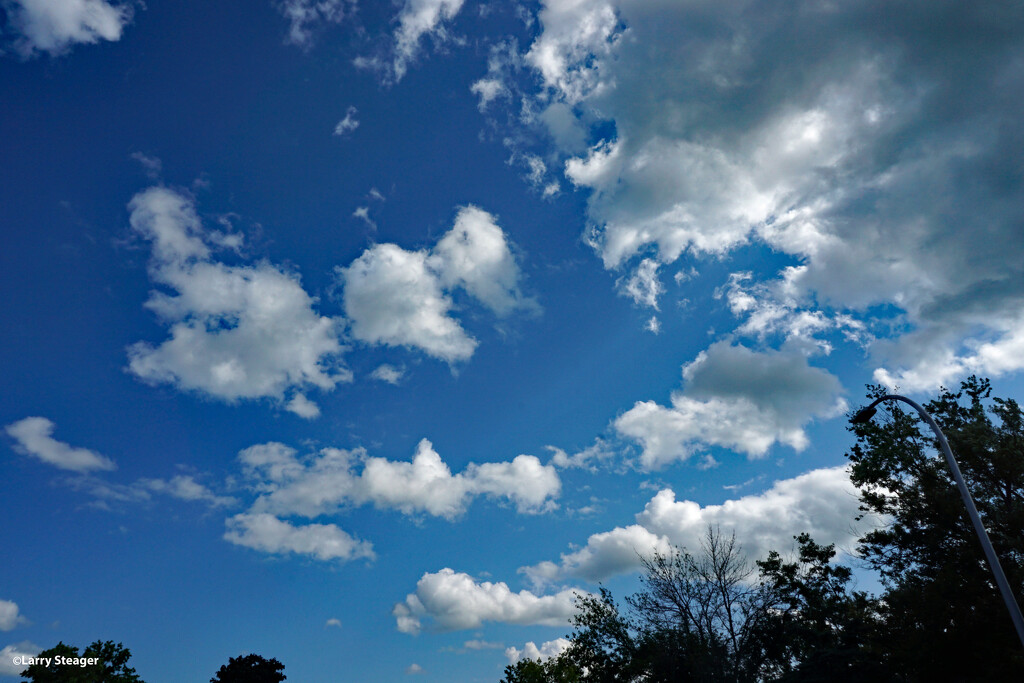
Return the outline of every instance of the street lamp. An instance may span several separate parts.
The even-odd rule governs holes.
[[[875,406],[884,400],[901,401],[915,408],[935,434],[954,478],[970,518],[1015,627],[1018,636],[1024,647],[1024,619],[987,534],[945,436],[930,414],[919,403],[900,395],[890,394],[877,399],[854,415],[850,420],[851,424],[860,424],[869,422],[876,412]]]

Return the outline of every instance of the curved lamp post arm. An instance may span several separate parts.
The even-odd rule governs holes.
[[[921,416],[934,432],[955,480],[968,513],[1012,620],[1021,643],[1024,647],[1024,619],[973,501],[945,436],[931,415],[919,403],[900,395],[890,394],[877,399],[854,415],[850,422],[854,424],[867,423],[876,412],[875,406],[884,400],[901,401],[916,409]]]

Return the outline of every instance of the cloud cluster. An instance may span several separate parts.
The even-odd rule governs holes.
[[[683,368],[684,390],[673,393],[670,408],[651,401],[640,401],[614,421],[613,427],[621,436],[639,441],[643,448],[639,463],[646,469],[658,469],[675,460],[685,460],[702,446],[717,445],[744,452],[751,457],[763,456],[776,440],[799,450],[806,446],[807,440],[803,427],[813,416],[831,417],[846,409],[838,379],[824,370],[810,366],[804,354],[792,350],[757,352],[725,341],[713,344]]]
[[[505,654],[508,659],[509,664],[513,665],[522,660],[545,660],[556,657],[566,650],[572,645],[571,641],[564,638],[557,638],[554,640],[545,642],[539,647],[532,641],[527,641],[522,649],[518,649],[513,646],[506,649]]]
[[[382,509],[393,509],[409,515],[424,514],[450,519],[460,517],[474,497],[485,496],[510,501],[522,513],[535,513],[551,509],[562,487],[555,467],[541,464],[535,456],[520,455],[509,462],[470,464],[461,472],[453,474],[428,440],[422,439],[410,463],[367,456],[361,448],[351,451],[326,447],[316,455],[300,460],[295,450],[280,443],[260,444],[243,450],[239,457],[247,477],[260,494],[252,507],[252,511],[311,518],[336,512],[343,507],[370,504]]]
[[[721,255],[753,241],[792,258],[793,266],[753,277],[775,294],[744,315],[767,315],[740,332],[758,334],[761,322],[783,323],[805,314],[805,323],[838,310],[868,325],[884,305],[882,331],[902,330],[894,340],[868,341],[878,380],[918,391],[972,372],[994,375],[1020,370],[1024,308],[1024,244],[1018,233],[1024,214],[1024,176],[1013,152],[1024,140],[1019,111],[1024,102],[1024,16],[1017,7],[956,3],[821,3],[798,0],[762,5],[736,0],[708,4],[640,0],[545,0],[539,13],[540,34],[519,58],[540,84],[522,110],[551,130],[549,155],[563,159],[565,178],[588,193],[589,239],[609,269],[647,260],[667,265],[685,254]],[[482,107],[491,108],[516,84],[492,68],[477,89]],[[586,131],[591,148],[583,150],[558,130]],[[636,286],[623,290],[648,306],[656,291]],[[624,282],[643,283],[639,270]]]
[[[133,18],[133,2],[110,3],[105,0],[3,0],[0,4],[6,12],[12,29],[21,35],[15,42],[14,47],[24,57],[30,57],[39,52],[47,52],[53,55],[63,54],[76,44],[93,44],[101,40],[119,41],[124,28]]]
[[[375,555],[371,543],[354,538],[334,524],[309,524],[297,527],[268,513],[241,513],[226,520],[227,530],[224,535],[224,539],[234,544],[273,554],[293,554],[308,555],[323,561],[339,560],[346,561],[361,558],[374,559]]]
[[[537,305],[519,291],[520,271],[504,233],[491,214],[469,205],[459,210],[453,228],[440,238],[432,250],[408,251],[394,244],[379,244],[368,249],[348,267],[338,269],[338,277],[344,288],[343,296],[345,313],[351,323],[351,336],[364,342],[417,348],[437,358],[451,362],[466,360],[474,353],[477,343],[450,314],[453,304],[451,293],[457,289],[463,290],[499,316],[505,316],[518,309],[533,310]]]
[[[4,427],[7,434],[16,440],[16,451],[33,456],[46,463],[62,469],[82,473],[93,471],[108,471],[116,469],[115,463],[110,459],[88,449],[73,447],[52,437],[56,425],[50,420],[43,417],[28,417]]]
[[[655,552],[667,553],[673,544],[697,553],[709,526],[726,534],[734,533],[748,559],[762,559],[771,549],[784,552],[792,546],[792,537],[806,531],[819,543],[834,544],[841,550],[849,553],[862,532],[881,525],[883,520],[867,516],[858,523],[852,522],[859,514],[859,490],[851,483],[845,466],[814,470],[794,478],[777,481],[766,491],[713,505],[701,506],[693,501],[677,501],[674,492],[667,488],[659,491],[636,517],[636,524],[591,535],[583,548],[562,555],[559,562],[546,561],[519,570],[539,587],[573,577],[595,583],[616,575],[638,570],[641,566],[640,556],[649,557]]]
[[[22,661],[26,658],[35,656],[42,651],[42,648],[28,641],[8,645],[0,650],[0,675],[3,675],[15,677],[19,676],[26,667],[14,664],[15,659]]]
[[[142,489],[170,496],[180,500],[192,502],[202,502],[212,507],[226,507],[234,505],[238,502],[235,498],[217,495],[206,486],[189,475],[176,475],[168,480],[153,478],[141,479],[134,485]]]
[[[514,594],[504,582],[478,582],[467,574],[446,568],[434,573],[425,573],[417,583],[416,591],[394,606],[393,611],[398,631],[417,635],[422,628],[424,619],[430,619],[437,629],[446,631],[479,628],[486,621],[524,625],[566,626],[574,611],[575,591],[565,590],[553,595],[538,596],[526,590]]]
[[[303,290],[298,278],[267,262],[233,266],[213,259],[215,250],[240,247],[241,235],[205,230],[189,197],[164,187],[152,187],[136,195],[129,204],[132,231],[152,244],[152,257],[149,270],[152,281],[164,289],[152,293],[146,305],[169,327],[169,338],[157,346],[141,341],[129,347],[129,371],[145,381],[168,384],[227,401],[268,397],[281,400],[286,392],[312,387],[327,391],[352,378],[349,371],[338,366],[341,347],[337,320],[317,314],[314,308],[316,301]],[[304,396],[285,405],[287,409],[309,419],[319,414]]]
[[[283,0],[277,3],[278,9],[289,21],[290,25],[286,41],[306,49],[312,46],[317,29],[325,23],[340,23],[355,10],[357,0]]]
[[[11,631],[20,623],[26,621],[19,613],[19,608],[17,604],[12,601],[0,600],[0,631]]]

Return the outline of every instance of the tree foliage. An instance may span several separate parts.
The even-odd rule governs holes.
[[[131,655],[130,651],[119,643],[98,640],[91,644],[79,655],[78,648],[60,642],[55,646],[36,655],[36,660],[47,660],[50,664],[40,663],[34,664],[22,671],[21,676],[31,683],[144,683],[132,667],[126,665]],[[83,666],[65,662],[66,660],[84,659],[97,658],[97,663]]]
[[[284,665],[275,658],[268,660],[256,654],[251,654],[243,656],[229,658],[228,664],[223,665],[209,683],[279,683],[287,678],[283,673]]]
[[[885,663],[904,680],[1024,680],[1024,654],[954,481],[928,427],[916,416],[889,402],[887,418],[855,427],[858,440],[850,453],[853,480],[861,489],[865,509],[892,517],[892,524],[861,538],[861,554],[880,575],[886,588],[883,601],[884,617]],[[925,406],[945,434],[1019,604],[1024,596],[1024,416],[1016,400],[990,399],[990,382],[971,376],[956,393],[946,390]],[[883,395],[882,387],[871,387],[872,396]]]
[[[506,668],[503,683],[577,683],[690,681],[742,683],[757,681],[812,682],[1024,680],[1024,654],[950,472],[927,425],[891,402],[886,416],[851,428],[857,439],[849,454],[852,481],[860,488],[863,512],[884,515],[891,523],[860,538],[860,558],[881,577],[884,592],[878,597],[851,589],[852,569],[835,563],[835,548],[818,544],[806,533],[796,537],[798,552],[792,560],[773,551],[753,569],[742,558],[735,539],[710,529],[696,556],[681,548],[645,560],[641,591],[627,599],[628,610],[621,611],[607,590],[578,598],[570,649],[547,661],[521,661]],[[989,381],[970,377],[957,392],[945,390],[926,406],[946,435],[1019,603],[1024,599],[1024,414],[1015,400],[991,399]],[[884,395],[882,387],[869,387],[869,399]]]

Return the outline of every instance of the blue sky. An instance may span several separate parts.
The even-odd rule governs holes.
[[[122,641],[146,681],[206,681],[229,657],[251,652],[280,659],[294,681],[496,681],[506,663],[564,647],[574,592],[606,585],[621,596],[636,588],[637,556],[677,544],[695,548],[709,523],[734,532],[751,558],[790,547],[794,533],[854,550],[856,499],[844,470],[845,416],[872,382],[925,398],[973,373],[992,377],[998,394],[1019,397],[1024,364],[1023,9],[1003,2],[780,3],[584,0],[540,2],[294,0],[226,1],[0,0],[0,284],[3,299],[0,489],[5,546],[0,572],[0,677],[16,675],[13,659],[63,642]]]

